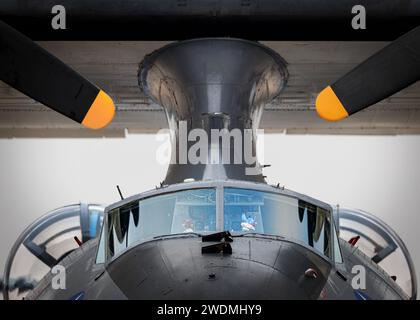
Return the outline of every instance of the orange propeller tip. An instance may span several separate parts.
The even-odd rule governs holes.
[[[315,103],[317,112],[320,117],[325,120],[330,121],[336,121],[341,120],[349,116],[349,115],[345,108],[331,87],[330,85],[323,90],[319,94]]]
[[[86,127],[92,129],[100,129],[105,127],[113,120],[115,113],[115,106],[113,101],[109,95],[104,92],[105,91],[100,90],[94,101],[83,119],[82,124]]]

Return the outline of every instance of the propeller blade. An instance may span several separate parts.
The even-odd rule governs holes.
[[[335,121],[345,118],[386,98],[412,84],[420,79],[420,27],[417,27],[393,42],[363,62],[332,85],[325,88],[318,96],[316,100],[316,109],[320,117],[326,120]]]
[[[9,85],[35,100],[91,129],[99,129],[108,125],[113,119],[115,112],[115,107],[113,101],[106,93],[84,78],[61,61],[42,48],[34,42],[0,20],[0,79]]]

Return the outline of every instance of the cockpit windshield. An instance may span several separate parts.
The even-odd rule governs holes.
[[[107,258],[110,258],[130,247],[133,243],[152,238],[157,236],[193,232],[209,232],[216,231],[216,191],[213,187],[206,189],[194,189],[166,194],[135,201],[109,212],[108,219],[108,235]]]
[[[330,257],[331,229],[331,215],[328,211],[298,199],[278,194],[247,189],[229,188],[225,188],[224,195],[224,228],[232,232],[252,232],[280,236],[300,242],[315,249],[324,255]]]
[[[301,243],[306,246],[311,247],[323,255],[332,258],[331,233],[333,229],[331,212],[301,199],[271,192],[266,192],[248,189],[232,188],[210,188],[192,189],[168,193],[135,200],[122,206],[109,211],[107,221],[98,251],[97,262],[102,263],[125,251],[135,243],[150,240],[157,236],[187,233],[197,233],[202,234],[210,232],[229,231],[233,233],[257,233],[281,237]]]

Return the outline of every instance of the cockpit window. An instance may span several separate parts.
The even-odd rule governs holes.
[[[323,255],[333,259],[333,251],[338,258],[337,249],[332,247],[332,216],[330,211],[300,199],[275,193],[239,188],[230,188],[218,189],[221,194],[223,190],[223,198],[218,198],[223,204],[223,211],[217,212],[216,197],[216,188],[200,188],[162,194],[134,201],[109,211],[99,245],[97,263],[102,263],[111,259],[135,244],[152,239],[158,236],[187,233],[200,233],[224,231],[229,231],[237,233],[256,233],[280,236],[313,248]],[[221,223],[216,226],[218,218]]]
[[[298,241],[312,247],[327,257],[331,257],[331,212],[301,200],[277,194],[246,189],[230,188],[225,188],[224,195],[224,226],[227,231],[247,233],[251,232],[282,236],[289,239]]]
[[[108,216],[107,237],[107,250],[106,255],[108,259],[130,247],[133,243],[153,238],[157,236],[193,232],[201,232],[216,231],[216,189],[195,189],[165,194],[135,201],[109,212]]]
[[[334,261],[339,264],[343,263],[343,260],[340,246],[337,233],[336,227],[334,225]]]

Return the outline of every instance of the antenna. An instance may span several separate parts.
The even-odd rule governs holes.
[[[120,189],[119,185],[116,186],[118,191],[122,201],[123,199],[124,201],[124,198]]]
[[[75,236],[73,237],[79,247],[82,246],[82,243],[77,236]]]

